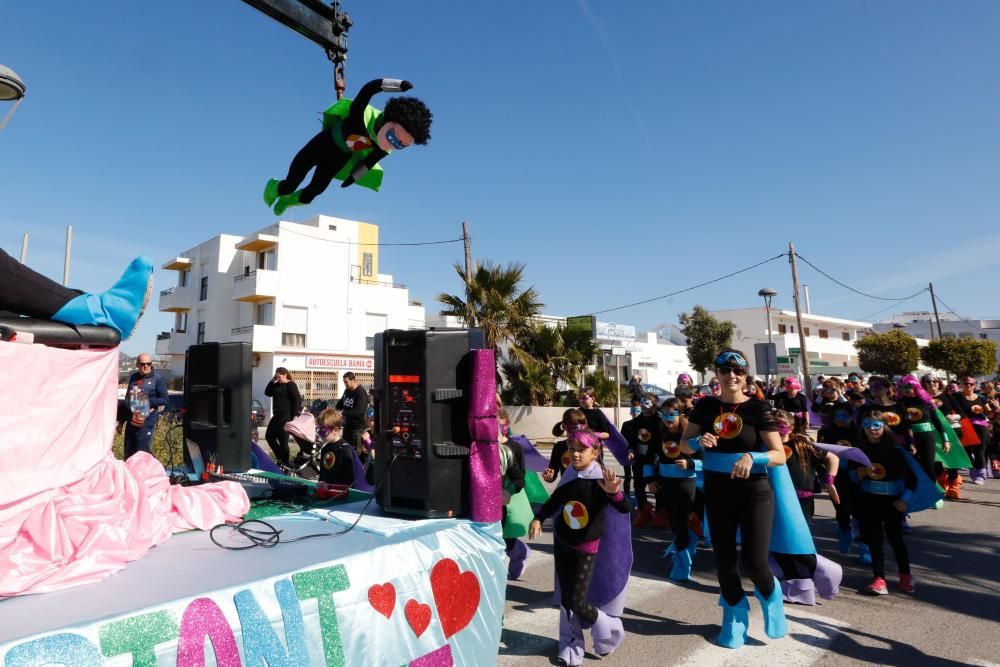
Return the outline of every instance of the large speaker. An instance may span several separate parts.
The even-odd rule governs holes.
[[[471,350],[485,348],[485,337],[480,329],[432,329],[428,330],[388,330],[375,336],[375,397],[376,419],[380,429],[375,460],[377,500],[385,512],[427,518],[469,516],[469,454],[471,442],[468,426],[469,393],[471,386]]]
[[[250,470],[251,350],[250,343],[235,343],[208,343],[190,346],[186,354],[185,364],[183,433],[185,439],[193,442],[200,448],[202,460],[206,463],[212,460],[229,473]],[[192,463],[188,447],[183,447],[185,464],[190,467]]]

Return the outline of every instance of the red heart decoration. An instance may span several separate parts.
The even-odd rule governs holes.
[[[391,618],[393,612],[396,599],[396,591],[392,582],[380,585],[374,585],[369,588],[368,593],[368,598],[371,605],[375,610],[387,618]]]
[[[431,610],[429,605],[422,604],[411,598],[406,604],[404,610],[406,619],[417,637],[418,637],[425,631],[429,624],[431,619]]]
[[[431,573],[431,585],[436,608],[446,639],[457,633],[469,624],[478,609],[481,591],[478,579],[472,571],[461,573],[456,562],[450,559],[444,559],[436,563]]]
[[[574,503],[571,507],[571,515],[574,517],[582,517],[586,513],[585,508],[582,504],[578,503]]]

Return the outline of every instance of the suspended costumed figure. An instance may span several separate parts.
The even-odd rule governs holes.
[[[323,113],[323,129],[304,146],[293,159],[284,180],[269,180],[264,191],[264,201],[279,216],[290,207],[309,204],[335,179],[342,181],[341,188],[356,184],[378,191],[384,174],[378,162],[395,150],[400,150],[414,144],[425,145],[429,139],[432,114],[421,100],[410,97],[397,97],[388,102],[383,112],[368,105],[371,98],[379,92],[404,92],[412,88],[412,84],[404,80],[383,78],[370,81],[362,87],[355,99],[343,98]],[[297,189],[311,169],[316,169],[307,187]]]

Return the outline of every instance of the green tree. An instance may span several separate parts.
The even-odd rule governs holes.
[[[890,377],[909,373],[917,368],[920,356],[918,344],[912,336],[898,328],[881,333],[871,331],[867,332],[855,342],[860,368],[866,372]]]
[[[733,322],[718,320],[700,305],[696,305],[691,313],[683,313],[679,314],[680,330],[687,339],[687,355],[692,368],[703,375],[714,364],[714,360],[722,349],[731,346],[734,329]]]
[[[584,382],[585,386],[593,386],[596,396],[596,401],[600,406],[607,407],[611,407],[615,406],[618,399],[619,386],[614,379],[608,377],[604,371],[600,368],[595,371],[586,375]]]
[[[562,326],[548,326],[542,323],[535,323],[510,346],[508,357],[501,363],[501,370],[508,386],[502,396],[505,401],[510,400],[512,404],[544,405],[550,403],[554,395],[557,383],[561,381],[573,387],[579,387],[586,366],[591,364],[598,348],[585,332],[571,331]]]
[[[932,340],[927,346],[920,351],[920,358],[926,365],[946,372],[955,376],[981,376],[993,373],[997,370],[996,353],[996,345],[994,341],[988,340],[953,338],[945,338]]]
[[[541,406],[550,405],[555,394],[555,381],[548,367],[544,364],[530,359],[522,360],[514,358],[501,361],[501,371],[506,381],[504,388],[501,392],[501,400],[508,405],[528,405]]]
[[[502,344],[513,343],[531,327],[533,318],[540,314],[543,305],[539,300],[539,295],[533,287],[522,288],[524,264],[511,263],[506,266],[486,262],[474,265],[466,293],[460,296],[444,293],[438,295],[437,300],[445,306],[441,314],[461,317],[467,326],[484,330],[487,346],[495,350]],[[466,283],[466,273],[463,265],[455,263],[455,268],[464,286]]]

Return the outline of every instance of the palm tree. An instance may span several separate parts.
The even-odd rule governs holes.
[[[533,287],[522,289],[521,284],[525,265],[511,262],[506,267],[488,262],[482,264],[476,263],[467,283],[465,269],[461,264],[455,263],[455,269],[463,283],[468,285],[465,297],[442,293],[436,299],[446,307],[440,313],[462,318],[467,326],[484,330],[487,346],[495,350],[503,343],[514,344],[531,326],[532,319],[539,315],[543,306],[538,300],[539,295]]]

